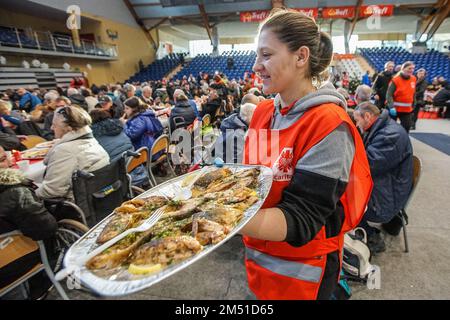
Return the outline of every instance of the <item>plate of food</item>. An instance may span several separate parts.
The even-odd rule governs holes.
[[[199,260],[223,244],[239,231],[256,213],[263,204],[270,190],[272,182],[272,169],[262,166],[227,164],[222,168],[209,167],[205,170],[192,172],[163,183],[131,200],[125,202],[111,214],[80,238],[67,252],[64,259],[64,268],[78,270],[74,274],[85,287],[102,296],[122,296],[142,290],[180,271]],[[145,231],[130,234],[87,261],[80,266],[80,261],[85,261],[86,256],[102,244],[118,236],[127,230],[138,226],[158,209],[163,210],[163,214],[151,228]],[[177,190],[190,186],[191,198],[176,201]]]
[[[48,141],[40,143],[35,146],[34,147],[34,148],[41,149],[48,149],[52,147],[56,142],[59,139],[55,139],[57,140]]]
[[[26,150],[22,152],[21,153],[21,158],[25,160],[29,160],[42,159],[46,156],[50,149],[51,148],[33,148],[31,149]]]

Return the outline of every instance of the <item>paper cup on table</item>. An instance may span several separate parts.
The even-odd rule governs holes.
[[[22,172],[26,172],[29,168],[30,166],[30,161],[28,160],[22,160],[15,163],[17,164],[17,165]]]

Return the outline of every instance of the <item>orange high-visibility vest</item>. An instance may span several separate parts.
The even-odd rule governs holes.
[[[273,100],[266,100],[259,104],[253,116],[245,146],[243,162],[249,164],[260,164],[271,168],[274,172],[274,181],[263,208],[271,208],[280,202],[283,190],[289,185],[296,164],[310,149],[343,123],[347,123],[355,142],[355,153],[350,173],[349,181],[345,191],[340,200],[344,208],[345,216],[341,232],[337,237],[326,238],[325,226],[321,229],[313,240],[301,247],[294,247],[285,242],[279,242],[260,240],[245,236],[244,241],[246,248],[246,264],[249,286],[258,299],[316,299],[325,269],[327,254],[338,251],[341,260],[344,234],[358,225],[365,211],[372,189],[372,181],[368,162],[362,140],[357,130],[344,109],[334,104],[325,104],[309,109],[292,125],[286,129],[276,130],[270,128],[274,110]],[[273,140],[279,138],[278,146]],[[253,149],[256,142],[258,150]]]
[[[402,75],[397,75],[392,78],[392,83],[393,81],[396,87],[396,90],[393,95],[394,105],[393,105],[397,112],[402,113],[408,113],[413,111],[413,105],[417,78],[412,74],[409,79],[405,79],[400,76]]]

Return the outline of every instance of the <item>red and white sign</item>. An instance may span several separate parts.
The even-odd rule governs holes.
[[[318,8],[294,8],[293,10],[297,11],[298,12],[302,13],[308,16],[313,18],[317,18],[318,16]]]
[[[240,15],[240,21],[245,23],[248,22],[259,22],[264,20],[269,16],[270,12],[270,11],[265,10],[263,11],[253,11],[241,12]]]
[[[240,15],[240,21],[245,23],[246,22],[259,22],[263,21],[270,16],[270,11],[266,10],[261,10],[259,11],[253,11],[241,12]],[[316,8],[298,8],[294,9],[291,9],[300,12],[310,17],[317,18],[318,14],[318,9]]]
[[[331,18],[337,19],[342,18],[353,18],[355,14],[355,7],[332,7],[330,8],[324,8],[322,11],[322,17],[326,19]]]
[[[361,6],[361,8],[359,14],[360,17],[368,17],[373,15],[380,16],[391,16],[393,15],[394,7],[393,5],[373,5],[369,6]]]

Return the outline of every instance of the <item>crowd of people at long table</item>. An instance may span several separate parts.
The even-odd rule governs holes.
[[[197,76],[191,75],[175,81],[162,80],[139,83],[116,84],[86,87],[80,86],[50,90],[39,89],[29,90],[23,88],[2,92],[0,103],[0,197],[2,205],[0,212],[0,234],[17,228],[35,240],[50,238],[56,229],[55,219],[46,209],[43,200],[54,198],[73,199],[71,175],[74,170],[94,171],[118,159],[128,150],[136,150],[144,146],[150,149],[156,138],[165,132],[169,134],[179,127],[188,128],[208,114],[217,134],[215,157],[241,163],[246,133],[257,105],[269,97],[263,95],[258,78],[249,76],[241,80],[228,80],[225,75],[218,73],[211,75],[201,73]],[[361,225],[368,233],[368,245],[373,255],[385,251],[385,246],[381,233],[383,224],[389,224],[400,210],[404,207],[412,187],[412,146],[406,130],[395,121],[398,116],[395,103],[402,104],[406,94],[412,92],[401,83],[408,80],[414,70],[407,62],[400,71],[396,89],[375,92],[379,101],[373,103],[374,93],[370,87],[363,85],[357,88],[352,107],[347,109],[354,123],[360,130],[369,162],[374,186],[367,210]],[[16,150],[25,151],[29,136],[39,136],[47,140],[50,150],[42,161],[42,176],[32,183],[26,170],[20,170],[12,162]],[[132,171],[132,184],[145,188],[149,188],[146,169],[141,166]],[[0,268],[0,288],[26,269]],[[351,100],[346,91],[326,83],[319,90],[339,97],[339,101]],[[231,154],[225,155],[227,149],[224,144],[231,139],[238,139]],[[156,168],[156,174],[162,176],[167,174],[165,166],[161,165]],[[407,90],[396,95],[396,90]],[[380,99],[389,103],[381,105]]]

